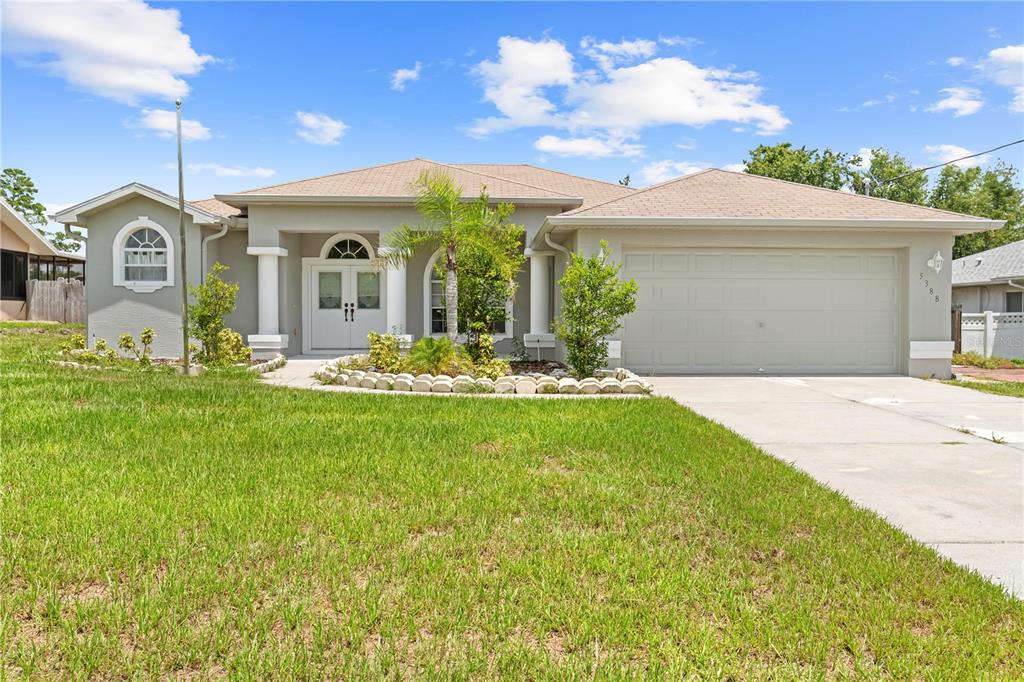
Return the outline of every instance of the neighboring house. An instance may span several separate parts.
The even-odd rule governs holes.
[[[955,260],[952,275],[953,303],[961,305],[962,317],[961,346],[962,351],[975,351],[987,357],[992,356],[1024,359],[1024,239]]]
[[[419,253],[403,268],[378,271],[373,264],[383,236],[403,223],[417,224],[414,183],[425,170],[447,172],[472,200],[484,187],[492,200],[516,203],[515,221],[524,226],[527,261],[504,329],[498,330],[498,350],[509,351],[515,338],[546,356],[562,357],[550,329],[561,303],[558,285],[570,251],[596,255],[603,239],[623,264],[622,275],[638,280],[639,303],[618,337],[622,357],[612,361],[645,373],[890,373],[948,376],[950,368],[950,259],[954,235],[998,228],[1002,222],[733,172],[707,169],[642,191],[527,165],[447,164],[415,159],[189,202],[186,207],[187,261],[191,284],[216,260],[230,266],[228,277],[241,283],[238,308],[228,321],[260,352],[334,354],[366,346],[366,332],[396,330],[414,337],[444,333],[439,284],[433,272],[434,253]],[[141,184],[131,184],[62,211],[57,221],[89,228],[88,297],[90,339],[112,339],[147,325],[157,329],[157,353],[180,354],[180,300],[177,200]]]
[[[49,241],[32,226],[5,200],[0,197],[0,320],[24,320],[27,316],[27,283],[29,279],[47,280],[85,278],[85,257],[56,250]]]
[[[1024,313],[1024,239],[955,260],[952,273],[953,303],[961,305],[964,313],[1003,312]]]

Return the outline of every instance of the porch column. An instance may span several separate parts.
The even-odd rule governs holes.
[[[530,260],[530,326],[529,333],[524,335],[524,347],[537,349],[554,347],[554,336],[551,331],[551,320],[550,307],[551,285],[550,268],[552,252],[542,252],[531,249],[526,249],[525,254]]]
[[[258,280],[257,288],[258,306],[258,334],[248,336],[248,344],[257,352],[271,353],[286,349],[288,345],[288,336],[279,333],[279,285],[278,279],[279,258],[287,256],[289,251],[280,247],[247,247],[247,254],[257,256]]]
[[[407,269],[404,264],[400,266],[390,266],[386,271],[386,287],[387,293],[386,318],[387,332],[402,335],[407,333],[406,318],[406,285],[406,273]]]

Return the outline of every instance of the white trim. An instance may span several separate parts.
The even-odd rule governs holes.
[[[215,194],[214,198],[237,208],[253,204],[305,204],[328,205],[412,205],[418,200],[417,196],[392,196],[370,195],[350,196],[328,195],[262,194]],[[532,205],[562,207],[568,206],[579,207],[584,201],[579,197],[522,197],[510,196],[506,197],[488,196],[490,203],[512,202],[521,205]],[[477,198],[464,198],[466,202],[475,201]]]
[[[921,359],[936,359],[947,360],[951,359],[954,351],[954,341],[910,341],[910,360]]]
[[[116,234],[112,243],[113,269],[113,286],[118,286],[126,288],[136,293],[152,293],[166,286],[174,286],[175,256],[175,244],[168,231],[146,216],[141,216],[123,226]],[[167,260],[165,280],[160,281],[130,281],[125,279],[124,245],[128,237],[140,228],[150,228],[158,232],[165,241],[167,248]]]
[[[437,250],[428,261],[424,273],[424,317],[423,336],[431,336],[438,339],[446,334],[431,333],[431,276],[437,260],[443,251]],[[510,297],[506,302],[505,308],[506,312],[505,329],[504,333],[491,335],[495,341],[507,339],[514,336],[513,327],[514,300]],[[458,336],[463,339],[464,334]]]
[[[91,213],[95,212],[111,204],[116,204],[128,199],[133,195],[140,195],[169,207],[177,211],[179,207],[178,199],[141,183],[134,182],[85,201],[56,213],[53,217],[56,222],[84,226],[83,220]],[[185,212],[198,224],[219,224],[225,219],[185,202]]]
[[[246,250],[247,255],[260,256],[269,256],[286,257],[288,254],[288,250],[281,247],[255,247],[249,246]]]
[[[545,222],[553,226],[574,226],[607,227],[620,226],[739,227],[836,228],[877,228],[923,230],[960,230],[966,228],[970,231],[985,231],[1002,227],[1006,221],[985,219],[912,219],[884,218],[844,219],[788,218],[694,217],[673,217],[663,216],[653,217],[635,216],[560,215],[548,217]]]
[[[363,245],[367,250],[369,256],[368,260],[372,262],[375,258],[375,253],[373,248],[369,241],[364,237],[355,233],[342,232],[334,234],[326,239],[320,251],[319,259],[334,262],[340,259],[328,259],[328,254],[331,248],[338,242],[344,239],[349,239],[357,241]],[[353,259],[357,261],[363,259]]]

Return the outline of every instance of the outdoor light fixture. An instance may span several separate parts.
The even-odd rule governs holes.
[[[941,254],[942,253],[938,251],[926,262],[926,266],[935,270],[936,274],[940,272],[944,260]]]

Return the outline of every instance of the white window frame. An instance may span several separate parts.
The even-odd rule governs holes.
[[[354,233],[343,232],[345,233],[337,233],[329,237],[324,243],[321,249],[319,259],[329,264],[336,263],[343,264],[347,262],[362,262],[366,260],[373,262],[376,258],[375,250],[369,241],[361,235]],[[361,243],[367,251],[368,255],[368,259],[329,259],[328,256],[333,246],[342,240],[351,240]]]
[[[431,282],[436,262],[443,252],[439,250],[429,258],[424,274],[424,283],[423,287],[424,297],[424,319],[423,336],[430,336],[436,339],[447,335],[443,333],[431,333]],[[506,302],[505,308],[506,314],[504,333],[492,334],[495,341],[512,338],[514,334],[513,327],[514,322],[513,317],[514,299],[510,297]],[[460,341],[464,341],[465,335],[460,333],[459,337]]]
[[[135,220],[129,222],[118,231],[113,241],[113,285],[123,287],[137,293],[151,293],[168,286],[174,286],[175,254],[175,245],[168,231],[147,216],[140,216]],[[142,228],[148,228],[157,232],[166,242],[167,262],[164,279],[151,281],[135,281],[126,279],[125,248],[126,242],[130,235]]]

